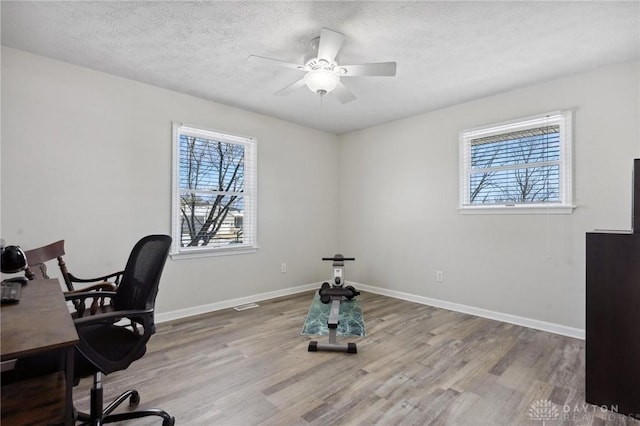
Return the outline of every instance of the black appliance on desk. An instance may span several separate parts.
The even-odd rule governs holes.
[[[15,245],[5,246],[3,242],[1,249],[0,260],[0,272],[9,274],[22,272],[26,269],[27,265],[26,255],[20,247]],[[1,303],[16,303],[20,300],[22,287],[28,280],[24,277],[14,277],[6,280],[2,280],[0,299]]]

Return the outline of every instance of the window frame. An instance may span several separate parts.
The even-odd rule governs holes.
[[[205,128],[201,126],[192,125],[179,122],[172,122],[172,176],[171,233],[173,240],[170,255],[172,259],[180,259],[255,253],[259,247],[257,241],[257,142],[255,138]],[[186,247],[181,246],[182,229],[181,224],[180,203],[180,136],[184,134],[219,141],[226,143],[243,145],[245,150],[244,163],[243,198],[244,207],[243,222],[243,229],[249,229],[248,234],[252,236],[249,241],[238,246],[224,246],[212,247],[208,246]]]
[[[459,202],[458,211],[462,214],[571,214],[576,207],[573,203],[573,188],[572,147],[573,143],[572,124],[572,110],[556,111],[478,127],[461,131],[459,135]],[[518,203],[510,204],[471,204],[470,199],[471,153],[472,141],[480,138],[545,127],[553,125],[559,125],[559,202]]]

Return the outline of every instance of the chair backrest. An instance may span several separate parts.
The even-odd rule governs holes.
[[[47,272],[46,262],[57,259],[61,274],[69,291],[74,290],[67,268],[62,256],[65,256],[64,243],[64,239],[38,248],[25,251],[27,262],[27,267],[25,273],[26,278],[30,280],[41,279],[49,279]]]
[[[153,309],[158,289],[159,281],[168,255],[172,240],[170,236],[164,235],[149,235],[141,239],[133,248],[126,265],[122,279],[117,288],[117,292],[114,301],[114,310],[143,309]]]
[[[113,300],[114,315],[118,315],[118,311],[122,311],[122,319],[128,318],[131,323],[115,323],[110,320],[99,319],[100,315],[79,318],[75,320],[80,340],[76,346],[77,351],[74,374],[77,378],[92,375],[96,370],[106,374],[125,369],[134,361],[143,356],[146,350],[146,343],[155,332],[154,315],[154,306],[162,271],[168,255],[172,239],[166,235],[149,235],[138,241],[131,252]],[[137,311],[131,314],[131,310]]]

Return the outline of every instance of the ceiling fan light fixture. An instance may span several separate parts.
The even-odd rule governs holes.
[[[334,90],[339,81],[339,76],[332,72],[327,70],[318,69],[307,72],[304,77],[305,85],[313,92],[322,95],[326,94]]]

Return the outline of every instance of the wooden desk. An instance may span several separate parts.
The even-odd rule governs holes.
[[[64,423],[69,425],[73,424],[73,402],[72,398],[73,380],[73,364],[74,346],[79,340],[78,335],[65,301],[58,280],[35,280],[23,287],[21,299],[18,304],[4,305],[0,308],[1,328],[1,360],[4,361],[55,350],[61,351],[65,373],[64,390]],[[41,398],[42,389],[33,393],[33,398]],[[52,380],[47,376],[43,376],[41,380]],[[43,382],[44,388],[49,388],[48,382]],[[19,382],[9,386],[21,386]],[[33,389],[33,383],[29,383],[28,387]],[[3,409],[5,400],[5,395],[3,395]],[[2,417],[4,423],[5,418],[4,411]],[[29,397],[25,393],[24,400]]]

